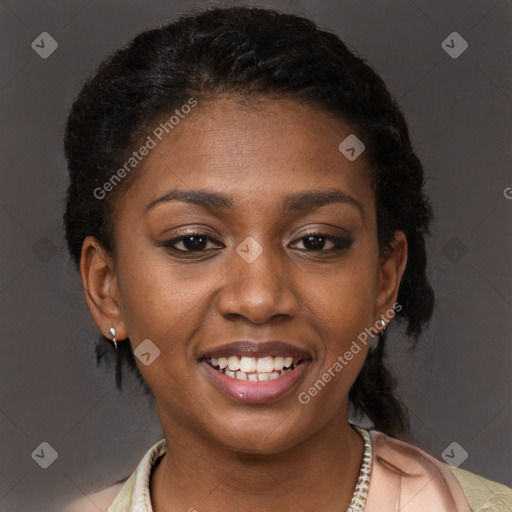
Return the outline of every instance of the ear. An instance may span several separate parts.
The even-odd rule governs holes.
[[[407,262],[407,240],[405,234],[401,231],[396,231],[389,247],[380,261],[380,267],[378,271],[378,277],[376,293],[375,311],[377,316],[376,320],[380,319],[380,315],[393,308],[397,298],[400,284]]]
[[[105,337],[112,337],[106,333],[111,327],[115,328],[117,341],[128,338],[123,317],[122,306],[113,260],[95,237],[87,236],[83,243],[81,255],[80,268],[86,303],[95,323]]]

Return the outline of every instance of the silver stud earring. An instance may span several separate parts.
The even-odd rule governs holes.
[[[112,336],[112,340],[116,350],[117,350],[117,346],[116,337],[115,339],[116,332],[114,327],[111,327],[107,332],[107,334],[111,334]]]
[[[384,316],[383,314],[380,314],[380,320],[383,326],[382,333],[386,329],[387,325],[385,321],[383,320]]]

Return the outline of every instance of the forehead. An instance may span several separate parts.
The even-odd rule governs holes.
[[[126,200],[149,203],[172,189],[212,189],[232,195],[247,206],[251,202],[277,201],[283,196],[295,191],[310,189],[318,190],[337,188],[367,203],[373,202],[373,193],[364,154],[351,162],[339,150],[340,143],[353,133],[351,127],[322,110],[287,99],[242,104],[233,99],[225,98],[200,102],[189,114],[182,117],[177,125],[159,140],[149,131],[156,144],[144,158],[136,172],[140,173],[133,187],[128,190]],[[165,115],[155,126],[171,117]]]

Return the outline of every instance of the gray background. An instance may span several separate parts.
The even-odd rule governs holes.
[[[93,349],[97,333],[85,306],[79,277],[70,263],[63,243],[62,216],[67,177],[61,141],[66,114],[82,80],[93,72],[100,60],[145,28],[202,3],[153,1],[73,1],[36,2],[5,0],[0,2],[1,75],[0,84],[1,133],[0,250],[1,349],[0,366],[0,509],[4,512],[43,512],[129,475],[150,446],[162,437],[155,408],[134,382],[121,395],[115,388],[113,375],[96,366]],[[424,164],[436,217],[428,247],[432,282],[439,298],[434,318],[415,351],[407,351],[407,342],[392,324],[396,336],[388,358],[401,378],[401,395],[410,407],[415,443],[438,458],[451,442],[457,441],[470,455],[461,467],[507,484],[512,485],[511,289],[512,201],[505,198],[504,189],[512,187],[511,158],[511,1],[305,1],[299,2],[258,2],[304,15],[333,30],[380,73],[406,113],[415,147]],[[58,459],[45,471],[36,464],[30,454],[45,440],[58,452]],[[460,33],[470,46],[458,59],[452,59],[440,46],[452,31]],[[45,30],[59,43],[57,51],[43,60],[30,45]]]

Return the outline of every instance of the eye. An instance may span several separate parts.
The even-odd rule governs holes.
[[[201,252],[205,251],[208,242],[217,242],[214,238],[204,233],[190,232],[163,242],[161,245],[177,252]],[[182,244],[183,249],[176,247],[180,244]]]
[[[219,248],[222,244],[214,238],[204,233],[196,232],[190,232],[163,242],[160,244],[173,252],[190,253],[194,253],[205,252],[212,249]],[[302,243],[303,247],[298,249],[304,251],[328,253],[340,251],[348,248],[354,243],[352,239],[345,237],[332,235],[314,231],[310,231],[293,243]],[[208,247],[209,243],[218,246],[216,247]]]
[[[349,248],[353,243],[353,239],[350,238],[332,235],[314,231],[310,231],[304,236],[297,239],[304,247],[303,251],[320,252],[325,252],[340,251]],[[325,249],[326,244],[331,245]]]

